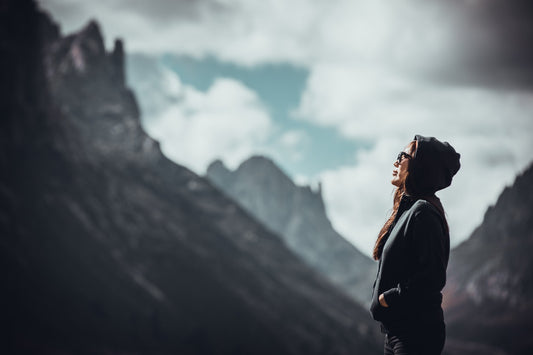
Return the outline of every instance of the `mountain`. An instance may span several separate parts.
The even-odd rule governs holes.
[[[287,245],[306,262],[363,305],[368,305],[370,296],[372,283],[375,277],[376,265],[370,258],[364,255],[335,231],[328,218],[320,188],[316,192],[307,186],[298,186],[271,160],[262,156],[254,156],[245,161],[234,171],[228,170],[220,160],[212,162],[207,170],[206,177],[237,202],[268,228],[281,236]]]
[[[13,354],[378,354],[382,346],[376,329],[367,312],[306,265],[286,247],[277,235],[268,230],[206,180],[167,159],[160,151],[158,143],[145,134],[140,124],[138,107],[134,94],[125,84],[123,43],[117,40],[111,53],[106,51],[99,26],[94,20],[78,33],[63,37],[57,25],[30,0],[6,0],[0,7],[0,41],[1,55],[0,105],[2,114],[0,134],[0,258],[2,265],[2,353]]]
[[[445,292],[445,308],[450,340],[449,354],[530,354],[533,344],[531,336],[533,329],[533,260],[530,255],[533,245],[533,165],[517,177],[513,185],[503,190],[495,205],[487,210],[482,223],[465,242],[454,248],[451,254],[448,273],[449,277]]]

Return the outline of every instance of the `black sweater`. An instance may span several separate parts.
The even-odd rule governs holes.
[[[412,200],[405,195],[401,201],[397,215],[379,261],[377,276],[374,285],[370,310],[374,319],[381,322],[385,332],[395,332],[404,330],[410,327],[422,327],[443,321],[442,302],[442,296],[441,292],[446,282],[446,272],[449,256],[449,235],[443,219],[438,211],[432,204],[425,200]],[[389,307],[382,307],[377,298],[382,292]]]

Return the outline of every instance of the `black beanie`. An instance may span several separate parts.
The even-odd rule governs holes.
[[[452,178],[458,171],[460,167],[460,154],[447,142],[442,142],[434,137],[425,137],[417,134],[414,138],[417,143],[417,149],[409,166],[409,175],[406,183],[406,187],[409,193],[421,196],[426,195],[430,195],[449,186],[452,182]]]

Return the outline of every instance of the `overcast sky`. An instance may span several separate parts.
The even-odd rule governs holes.
[[[161,142],[165,154],[201,174],[214,158],[221,158],[232,168],[253,153],[269,154],[299,183],[322,182],[328,213],[337,230],[369,255],[378,230],[390,211],[392,194],[390,182],[394,156],[417,134],[433,136],[450,142],[462,156],[462,167],[450,188],[439,193],[447,211],[454,245],[465,239],[482,220],[485,210],[533,159],[533,2],[497,0],[293,0],[222,0],[174,1],[110,0],[100,3],[69,0],[40,0],[41,7],[48,10],[60,24],[64,33],[80,30],[91,17],[99,21],[109,48],[115,37],[124,38],[127,52],[150,57],[145,67],[152,66],[151,80],[137,80],[134,86],[138,92],[149,92],[141,100],[146,130]],[[212,71],[211,80],[202,86],[199,79],[188,79],[183,57],[192,68]],[[275,78],[279,86],[265,87],[269,79]]]

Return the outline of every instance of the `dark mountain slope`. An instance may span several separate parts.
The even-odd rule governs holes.
[[[533,346],[531,335],[533,331],[533,260],[530,255],[533,248],[533,165],[516,178],[514,184],[503,191],[495,205],[486,212],[483,223],[475,230],[470,238],[452,251],[449,270],[449,278],[445,296],[446,314],[451,342],[450,353],[462,353],[453,351],[454,341],[466,343],[475,350],[477,344],[492,348],[495,354],[529,354]]]
[[[124,84],[122,43],[118,40],[112,53],[106,53],[97,23],[92,22],[78,34],[64,37],[46,15],[39,12],[32,0],[5,1],[0,8],[0,44],[2,52],[1,109],[0,154],[0,258],[3,268],[2,317],[7,330],[2,353],[69,354],[171,354],[326,354],[379,353],[380,348],[367,313],[303,264],[282,242],[206,181],[163,157],[156,142],[146,135],[140,126],[138,109],[133,94]]]

